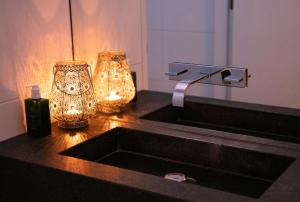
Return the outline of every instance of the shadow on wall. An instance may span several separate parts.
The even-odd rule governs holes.
[[[98,0],[79,0],[72,2],[73,12],[74,34],[75,56],[76,59],[80,58],[86,60],[91,66],[93,72],[94,72],[97,59],[97,53],[101,51],[117,49],[121,49],[118,43],[118,35],[119,31],[116,31],[117,25],[118,23],[113,20],[117,17],[109,16],[109,12],[113,9],[106,9],[113,7],[111,3],[115,0],[110,1]],[[118,15],[118,9],[115,8],[116,12],[110,14]],[[117,3],[115,3],[116,8]]]
[[[140,1],[138,0],[125,1],[113,0],[79,0],[75,1],[72,1],[72,6],[74,30],[75,58],[86,60],[91,66],[93,71],[94,71],[97,59],[97,53],[104,51],[115,50],[120,50],[125,51],[131,66],[131,70],[136,71],[141,74],[138,69],[137,64],[142,64],[141,45],[141,21]]]
[[[48,97],[51,87],[53,77],[52,68],[55,63],[60,60],[71,59],[70,27],[69,20],[68,0],[21,0],[2,0],[0,8],[0,24],[1,28],[0,37],[0,46],[1,50],[0,57],[1,62],[0,67],[0,101],[4,102],[13,99],[19,99],[23,102],[27,94],[26,86],[36,83],[40,85],[42,97]]]
[[[19,97],[23,100],[26,94],[25,86],[35,83],[41,84],[42,96],[47,97],[50,90],[52,78],[53,78],[52,67],[56,61],[71,58],[70,47],[68,9],[67,0],[63,1],[59,0],[43,1],[34,0],[28,1],[7,0],[2,3],[1,15],[3,16],[2,20],[5,25],[2,34],[1,38],[4,43],[1,43],[3,54],[1,59],[5,64],[0,68],[3,72],[1,80],[4,84],[2,85],[11,84],[6,88],[19,93]],[[11,18],[11,12],[15,14]],[[18,10],[18,12],[13,12],[13,10]]]

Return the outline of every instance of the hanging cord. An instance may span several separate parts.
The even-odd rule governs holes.
[[[69,7],[70,23],[70,27],[71,37],[72,53],[72,59],[74,62],[75,58],[74,49],[74,44],[73,31],[73,27],[72,12],[72,7],[71,0],[69,0]]]

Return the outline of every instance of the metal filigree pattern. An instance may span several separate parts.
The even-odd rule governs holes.
[[[58,125],[65,128],[77,128],[82,127],[87,125],[88,121],[88,117],[95,114],[97,110],[96,98],[90,76],[88,71],[88,67],[87,63],[78,61],[73,61],[69,62],[58,62],[54,67],[54,80],[52,85],[52,89],[49,97],[50,103],[50,110],[51,114],[54,118],[58,120]]]
[[[93,84],[95,89],[95,93],[97,98],[99,112],[100,111],[107,113],[113,113],[122,111],[126,108],[126,104],[135,96],[135,89],[133,81],[131,75],[128,62],[124,52],[116,51],[105,52],[99,53],[98,58],[97,64],[95,72],[93,79]]]

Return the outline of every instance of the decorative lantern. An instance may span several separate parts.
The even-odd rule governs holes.
[[[49,97],[50,103],[50,110],[51,114],[54,118],[58,120],[58,126],[64,128],[79,128],[84,127],[88,125],[88,117],[95,114],[97,110],[96,98],[94,92],[92,84],[90,75],[88,69],[89,65],[83,61],[63,61],[57,63],[53,68],[54,78],[51,92]]]
[[[99,111],[106,113],[115,113],[120,112],[126,109],[126,104],[130,102],[134,98],[135,94],[135,89],[130,70],[129,65],[124,52],[118,51],[110,51],[99,53],[97,64],[95,72],[93,79],[93,84],[95,89],[95,93],[97,98],[97,102]]]

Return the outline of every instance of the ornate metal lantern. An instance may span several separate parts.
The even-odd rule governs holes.
[[[88,70],[89,65],[83,61],[63,61],[57,63],[53,68],[54,78],[50,95],[49,99],[50,101],[50,110],[51,114],[54,118],[58,120],[58,126],[64,128],[79,128],[84,127],[88,125],[88,120],[89,116],[94,115],[97,110],[96,98],[94,92],[93,86],[91,81],[91,77]]]
[[[113,113],[120,112],[126,109],[126,104],[130,102],[130,100],[134,98],[135,94],[135,87],[132,79],[130,70],[129,65],[124,52],[118,51],[110,51],[99,53],[97,64],[95,72],[93,79],[93,84],[95,89],[95,93],[97,98],[98,107],[99,111],[106,113]]]

